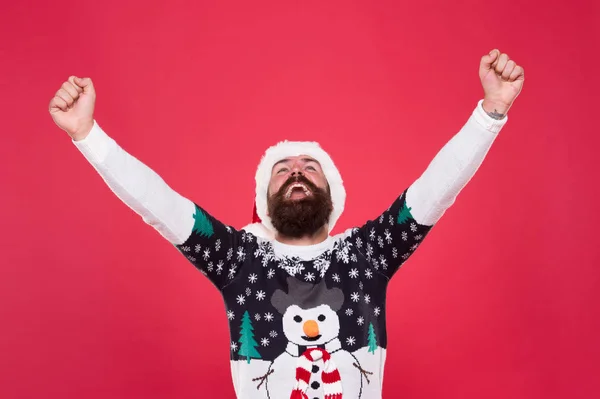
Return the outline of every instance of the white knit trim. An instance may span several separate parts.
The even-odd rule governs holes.
[[[273,166],[277,162],[291,156],[307,155],[313,158],[319,162],[330,187],[333,206],[333,210],[329,220],[329,233],[332,230],[336,222],[341,215],[344,209],[346,194],[341,175],[330,157],[320,146],[317,142],[298,142],[285,140],[267,149],[258,166],[255,177],[256,183],[256,201],[257,213],[264,225],[270,230],[275,231],[270,219],[267,215],[267,194]]]

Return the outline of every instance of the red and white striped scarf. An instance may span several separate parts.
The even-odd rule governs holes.
[[[306,392],[310,380],[313,362],[322,359],[324,363],[323,370],[321,374],[321,381],[324,392],[324,399],[342,399],[342,388],[340,375],[338,370],[330,355],[326,350],[317,348],[308,349],[298,358],[296,372],[296,384],[294,390],[292,391],[290,399],[308,399]]]

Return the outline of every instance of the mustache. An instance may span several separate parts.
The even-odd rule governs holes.
[[[288,188],[293,184],[297,183],[301,183],[305,185],[310,191],[314,193],[320,190],[316,185],[309,180],[309,179],[302,175],[295,175],[297,176],[292,176],[286,180],[286,181],[281,187],[275,195],[283,197]]]

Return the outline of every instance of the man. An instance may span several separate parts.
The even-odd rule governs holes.
[[[226,306],[231,339],[231,362],[234,387],[239,398],[300,399],[380,398],[387,345],[385,293],[388,282],[399,268],[414,252],[478,168],[507,119],[506,114],[521,90],[524,80],[524,69],[496,49],[481,58],[479,73],[485,95],[463,127],[440,151],[422,175],[399,195],[387,210],[376,219],[332,237],[330,233],[343,210],[346,196],[341,175],[326,152],[315,142],[281,142],[266,151],[256,171],[255,222],[239,231],[217,220],[201,207],[173,190],[151,169],[129,154],[102,130],[93,118],[95,92],[91,79],[70,77],[50,102],[49,110],[56,124],[68,133],[74,144],[98,172],[113,192],[172,244],[220,290]]]

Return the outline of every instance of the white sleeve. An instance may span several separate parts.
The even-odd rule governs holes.
[[[418,223],[431,226],[435,224],[455,201],[460,192],[473,176],[482,163],[498,134],[507,121],[508,115],[501,120],[492,119],[485,111],[482,106],[483,100],[480,100],[472,114],[466,123],[437,154],[421,176],[408,188],[406,196],[406,204],[411,210],[411,214]]]
[[[166,239],[173,244],[177,245],[183,243],[190,236],[194,222],[195,204],[171,189],[159,175],[150,168],[128,153],[103,131],[95,120],[94,125],[87,137],[79,141],[71,140],[74,144],[95,169],[113,192],[120,199],[134,211],[141,216],[146,223],[152,226]]]

